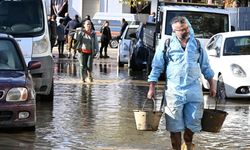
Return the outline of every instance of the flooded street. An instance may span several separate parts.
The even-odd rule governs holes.
[[[77,149],[84,150],[166,150],[171,149],[169,135],[165,128],[164,118],[163,116],[158,131],[154,132],[148,131],[137,131],[134,118],[133,111],[135,109],[141,108],[144,102],[148,88],[146,81],[146,74],[142,72],[132,73],[128,73],[127,65],[123,68],[118,68],[116,62],[116,49],[111,49],[110,54],[111,58],[95,60],[94,65],[94,82],[90,84],[84,83],[80,83],[79,65],[77,60],[61,59],[55,58],[54,77],[54,101],[52,102],[38,100],[37,105],[37,124],[35,132],[30,132],[24,131],[22,132],[0,133],[0,149],[8,150],[17,149],[62,150],[62,149],[71,150]],[[246,100],[227,100],[225,104],[220,104],[218,108],[229,113],[220,132],[216,133],[201,132],[195,135],[194,141],[197,150],[250,150],[250,115],[249,111],[250,105],[250,99]],[[157,88],[157,106],[159,108],[163,86],[160,84]],[[214,100],[205,95],[206,106],[213,107]]]

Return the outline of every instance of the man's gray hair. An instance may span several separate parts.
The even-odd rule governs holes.
[[[172,25],[178,22],[181,24],[183,24],[187,23],[187,18],[183,16],[175,16],[171,21],[171,25]]]

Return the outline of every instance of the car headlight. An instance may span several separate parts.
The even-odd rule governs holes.
[[[7,94],[6,101],[26,101],[28,98],[28,90],[26,88],[22,87],[17,87],[19,88],[13,88],[9,90]]]
[[[246,77],[246,73],[245,72],[240,66],[236,64],[232,64],[231,67],[233,75],[237,76],[238,77]]]
[[[43,38],[37,41],[34,41],[33,44],[33,51],[31,51],[35,54],[41,54],[47,52],[48,49],[49,51],[49,46],[48,48],[49,44],[48,43],[50,42],[48,38],[46,37],[48,36],[44,36]]]

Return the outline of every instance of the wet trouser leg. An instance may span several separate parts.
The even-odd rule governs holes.
[[[78,60],[79,58],[80,70],[80,77],[82,81],[85,81],[86,76],[87,72],[86,73],[87,69],[87,61],[88,63],[87,55],[82,53],[79,53],[79,57]]]
[[[181,150],[181,132],[170,132],[170,135],[172,147],[174,150]]]
[[[104,48],[105,56],[103,57],[108,57],[107,52],[107,45],[105,45]]]
[[[68,38],[67,42],[68,41],[67,45],[68,53],[68,57],[69,59],[71,55],[71,51],[73,39],[72,36],[69,35]]]
[[[87,54],[86,58],[87,56],[87,63],[86,61],[87,65],[87,71],[88,79],[91,83],[93,81],[92,72],[93,62],[93,58],[92,54]]]

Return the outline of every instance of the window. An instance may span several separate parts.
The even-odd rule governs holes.
[[[125,39],[131,39],[130,34],[135,33],[136,33],[137,29],[138,28],[128,28],[128,30],[125,36]]]
[[[41,34],[44,29],[44,19],[43,15],[42,2],[39,0],[20,0],[16,1],[4,0],[0,2],[0,20],[1,24],[0,25],[0,32],[11,34],[14,36],[17,36],[21,34],[32,34],[32,35],[37,34]]]
[[[0,40],[0,70],[24,70],[24,67],[22,62],[20,58],[21,56],[17,53],[16,48],[11,41],[7,40]]]
[[[228,56],[229,55],[250,55],[250,36],[244,36],[240,37],[237,37],[227,38],[225,41],[224,51],[224,55]]]
[[[176,16],[184,16],[188,19],[194,30],[195,36],[198,38],[210,38],[211,36],[220,32],[225,32],[229,31],[229,29],[228,24],[229,24],[228,20],[229,20],[227,15],[213,13],[203,12],[198,12],[180,11],[168,11],[167,15],[167,19],[166,24],[167,22],[166,29],[166,33],[164,34],[170,35],[172,34],[172,30],[170,22]]]

